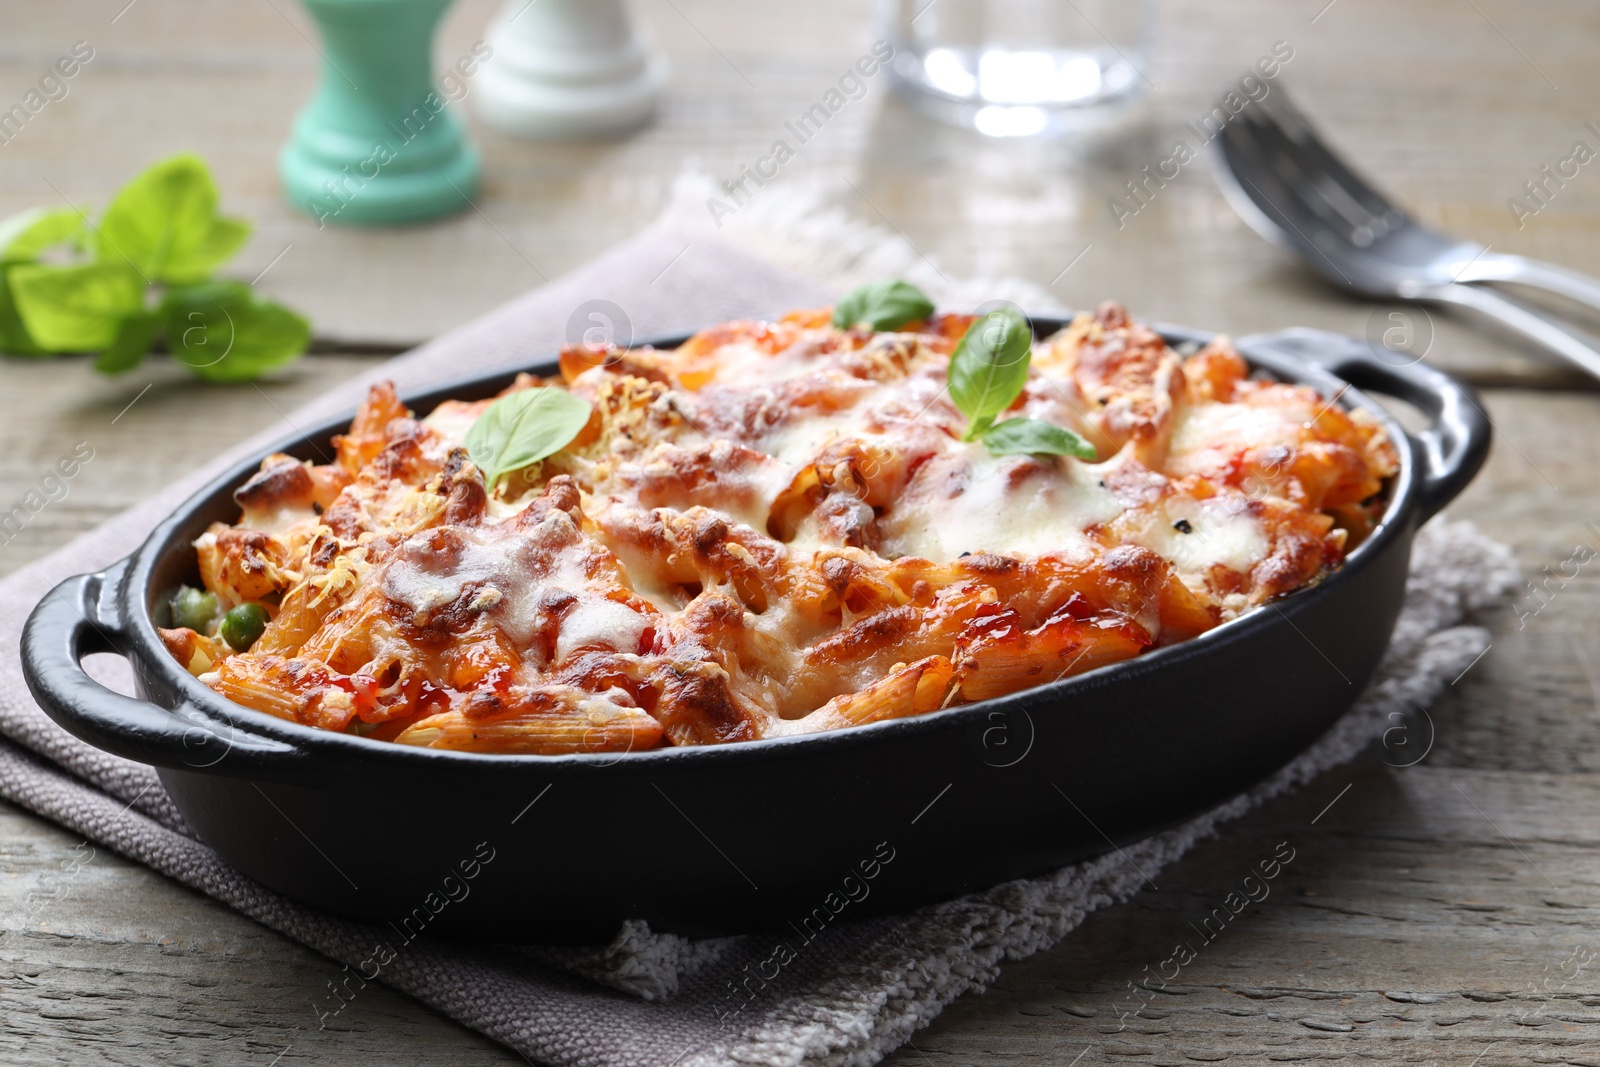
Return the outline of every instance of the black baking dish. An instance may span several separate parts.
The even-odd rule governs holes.
[[[506,756],[419,749],[306,727],[233,705],[191,677],[163,648],[151,618],[165,592],[196,574],[191,541],[212,521],[238,518],[231,492],[257,469],[260,456],[223,474],[155,529],[140,550],[111,568],[63,582],[32,613],[23,636],[23,663],[32,694],[58,723],[98,748],[157,766],[162,782],[195,831],[240,871],[293,899],[346,916],[506,941],[577,942],[608,938],[624,918],[646,918],[655,928],[702,934],[805,925],[809,915],[861,917],[939,900],[1104,853],[1203,811],[1260,781],[1316,738],[1353,702],[1383,656],[1401,604],[1414,532],[1471,480],[1487,454],[1490,428],[1471,391],[1435,370],[1397,362],[1349,337],[1294,329],[1239,342],[1253,368],[1379,415],[1402,458],[1381,527],[1327,579],[1188,642],[1000,699],[837,732],[709,747],[606,755]],[[141,700],[106,691],[81,670],[81,657],[102,650],[131,660]],[[405,398],[420,413],[444,399],[487,397],[512,380],[515,367]],[[1410,436],[1359,389],[1394,395],[1422,410],[1429,427]],[[309,459],[349,417],[329,421],[275,449]],[[1199,331],[1161,328],[1173,345],[1205,341]],[[1059,328],[1061,319],[1037,318],[1041,335]]]

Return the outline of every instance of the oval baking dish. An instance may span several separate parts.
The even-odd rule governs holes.
[[[1184,820],[1252,786],[1314,740],[1354,701],[1382,657],[1401,606],[1414,531],[1465,487],[1486,458],[1491,430],[1471,391],[1435,370],[1381,358],[1355,338],[1296,329],[1237,343],[1252,368],[1378,415],[1401,457],[1381,525],[1329,578],[1190,640],[1084,674],[985,702],[828,733],[695,748],[554,756],[489,755],[410,747],[302,726],[234,705],[189,675],[161,644],[151,614],[167,592],[196,573],[191,541],[212,522],[234,517],[233,491],[259,468],[260,455],[220,476],[156,529],[135,554],[102,572],[70,578],[41,600],[23,632],[23,663],[31,692],[56,722],[99,748],[158,767],[162,782],[197,833],[225,859],[266,886],[314,907],[402,929],[534,943],[605,940],[625,918],[699,936],[771,927],[800,930],[939,900],[1087,858]],[[551,373],[549,363],[458,381],[404,400],[420,414],[445,400],[493,396],[522,369]],[[81,670],[82,656],[113,651],[132,661],[141,700],[106,691]],[[1359,389],[1393,395],[1422,410],[1429,425],[1411,436]],[[349,423],[346,416],[271,449],[308,459]],[[1209,334],[1162,326],[1169,344],[1204,343]],[[1041,337],[1061,327],[1063,319],[1035,318]]]

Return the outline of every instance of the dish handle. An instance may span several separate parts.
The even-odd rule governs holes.
[[[1354,337],[1310,328],[1295,328],[1238,339],[1237,348],[1245,355],[1261,350],[1316,364],[1359,389],[1393,396],[1418,408],[1428,416],[1431,424],[1413,436],[1423,469],[1418,476],[1419,525],[1436,514],[1466,487],[1487,459],[1493,429],[1474,389],[1435,369],[1416,362],[1400,363],[1398,353],[1384,359],[1367,343]]]
[[[92,678],[82,667],[82,658],[97,651],[124,655],[139,669],[137,658],[126,654],[130,642],[116,604],[127,560],[102,572],[75,576],[54,587],[38,604],[24,626],[21,644],[23,673],[31,693],[52,719],[78,737],[113,754],[156,766],[204,770],[226,762],[230,770],[243,765],[258,769],[268,757],[278,763],[295,752],[292,746],[241,731],[238,727],[183,700],[173,709],[115,692]]]

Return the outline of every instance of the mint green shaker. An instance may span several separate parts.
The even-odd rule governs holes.
[[[302,0],[322,30],[324,63],[321,84],[298,118],[278,161],[285,194],[293,205],[320,223],[383,224],[422,220],[466,208],[479,183],[479,157],[432,79],[432,41],[435,27],[452,0]]]

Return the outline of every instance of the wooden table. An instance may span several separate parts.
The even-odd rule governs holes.
[[[1009,968],[991,993],[960,1002],[892,1059],[897,1064],[1358,1060],[1491,1065],[1600,1062],[1600,901],[1600,658],[1593,619],[1600,595],[1590,566],[1531,618],[1492,612],[1493,646],[1432,711],[1437,741],[1420,766],[1386,768],[1381,752],[1229,827],[1128,904],[1099,913],[1056,950]],[[759,6],[712,0],[643,0],[639,6],[675,63],[671,92],[657,126],[624,143],[536,147],[477,130],[489,175],[478,213],[400,231],[321,230],[279,202],[272,170],[276,149],[318,68],[309,23],[288,0],[148,0],[42,5],[3,0],[0,103],[9,106],[76,40],[92,42],[94,61],[0,153],[0,212],[63,201],[97,202],[140,165],[178,149],[196,149],[214,164],[228,209],[258,223],[238,271],[270,269],[261,286],[317,322],[320,354],[260,388],[204,389],[158,362],[122,380],[101,380],[83,360],[0,363],[0,502],[22,497],[57,458],[87,439],[96,451],[69,494],[0,548],[0,569],[18,566],[127,506],[383,354],[436,334],[584,261],[656,217],[686,157],[723,176],[763,152],[785,119],[811,102],[873,38],[866,0]],[[994,141],[933,127],[875,86],[785,168],[781,181],[835,190],[854,217],[897,229],[950,274],[1015,274],[1049,287],[1069,307],[1118,296],[1146,317],[1242,332],[1302,323],[1361,333],[1393,310],[1332,295],[1242,227],[1199,164],[1188,168],[1120,230],[1106,202],[1277,39],[1296,50],[1282,78],[1335,139],[1423,219],[1492,244],[1600,273],[1600,164],[1590,164],[1520,229],[1505,201],[1580,138],[1600,147],[1583,123],[1600,119],[1600,67],[1591,58],[1600,8],[1575,2],[1311,0],[1180,0],[1163,6],[1155,37],[1150,112],[1139,129],[1100,149]],[[24,896],[52,883],[78,838],[15,808],[0,808],[0,1058],[185,1063],[514,1062],[514,1054],[379,986],[322,1032],[310,1008],[336,970],[328,960],[102,849],[42,914],[25,914]],[[1498,433],[1491,466],[1453,510],[1513,545],[1531,574],[1600,537],[1600,403],[1592,384],[1528,354],[1478,322],[1436,313],[1430,360],[1483,384]],[[1128,987],[1284,839],[1297,856],[1268,899],[1239,917],[1140,1017],[1118,1026]],[[481,36],[493,0],[462,0],[445,21],[438,55],[453,60]]]

